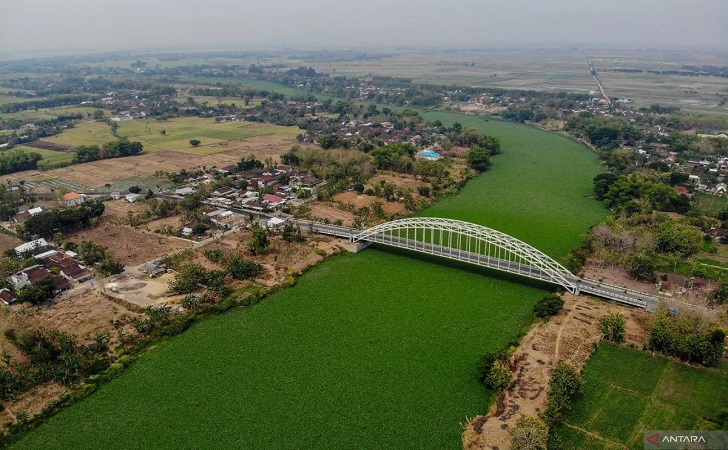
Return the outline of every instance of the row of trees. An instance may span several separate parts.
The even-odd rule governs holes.
[[[37,169],[38,163],[42,158],[40,154],[33,152],[28,153],[21,150],[13,150],[15,151],[2,153],[0,155],[0,175],[8,174],[20,171]]]
[[[142,152],[143,146],[141,142],[133,141],[123,139],[109,142],[103,145],[101,148],[97,145],[79,146],[74,151],[73,163],[80,163],[93,161],[103,159],[122,157],[135,155]]]
[[[687,362],[697,363],[710,367],[716,366],[720,362],[725,350],[725,332],[709,322],[699,317],[687,315],[672,315],[664,306],[654,313],[653,324],[650,333],[649,348],[679,358]]]

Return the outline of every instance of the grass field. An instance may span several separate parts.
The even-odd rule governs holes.
[[[502,143],[502,154],[491,158],[491,169],[475,179],[457,196],[445,199],[426,211],[425,215],[454,218],[481,224],[512,235],[557,259],[562,258],[579,243],[579,238],[588,228],[604,219],[608,212],[601,203],[587,197],[593,194],[592,180],[600,171],[596,156],[585,146],[560,135],[497,120],[486,121],[479,117],[442,113],[424,113],[427,119],[439,118],[445,125],[457,120],[465,127],[472,126],[500,138]]]
[[[627,447],[642,450],[644,431],[659,429],[684,430],[696,429],[702,417],[715,417],[721,408],[728,404],[728,367],[725,363],[717,370],[698,369],[640,351],[603,343],[584,369],[585,383],[583,395],[576,403],[566,418],[567,426],[557,429],[557,435],[560,449],[586,448],[590,449]],[[590,436],[582,430],[602,438]]]
[[[119,135],[134,140],[140,140],[144,145],[144,151],[151,152],[170,150],[199,155],[212,154],[227,150],[225,146],[216,145],[227,141],[245,139],[256,136],[269,135],[275,134],[293,138],[301,132],[297,127],[288,127],[247,122],[238,122],[216,123],[213,119],[191,118],[178,118],[163,122],[150,119],[120,122]],[[202,144],[195,148],[188,142],[192,139],[199,139]],[[164,129],[165,135],[161,134]]]
[[[181,336],[156,347],[141,358],[125,375],[102,388],[96,395],[56,416],[14,447],[19,449],[84,448],[133,448],[144,442],[157,448],[339,448],[460,449],[461,421],[487,409],[488,393],[474,381],[475,362],[480,351],[507,343],[532,317],[531,306],[544,292],[522,284],[483,276],[481,272],[462,266],[387,252],[371,250],[356,255],[344,254],[317,267],[301,279],[296,287],[284,291],[255,306],[203,321]]]
[[[712,215],[719,213],[720,211],[728,206],[728,197],[720,197],[709,195],[700,194],[696,194],[693,200],[697,205],[697,207],[703,210]]]
[[[84,122],[76,124],[73,128],[66,129],[60,134],[41,139],[43,141],[60,144],[73,146],[88,145],[102,145],[116,139],[111,132],[109,125],[104,122]]]

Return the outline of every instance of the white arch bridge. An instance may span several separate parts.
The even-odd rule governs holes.
[[[365,230],[360,230],[313,222],[298,222],[301,226],[313,232],[347,238],[354,243],[365,242],[381,244],[439,256],[465,262],[558,285],[572,293],[587,293],[650,310],[654,309],[659,301],[658,297],[589,279],[577,277],[555,260],[532,246],[502,232],[476,224],[445,218],[416,217],[396,220],[381,224]]]

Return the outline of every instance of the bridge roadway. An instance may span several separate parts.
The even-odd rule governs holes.
[[[553,279],[540,269],[535,267],[484,255],[399,237],[380,234],[366,240],[373,242],[445,257],[451,259],[459,260],[548,282],[554,283]],[[586,278],[572,277],[570,281],[575,288],[575,294],[585,293],[605,298],[636,307],[652,311],[656,308],[659,302],[659,297]],[[345,238],[352,240],[360,231],[345,227],[306,221],[298,221],[299,225],[303,230]]]

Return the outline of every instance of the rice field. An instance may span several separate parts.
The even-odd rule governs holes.
[[[709,370],[692,367],[641,351],[603,342],[584,369],[585,385],[582,397],[577,400],[565,420],[565,426],[558,428],[556,434],[559,449],[587,448],[621,448],[642,449],[644,431],[660,429],[681,430],[700,429],[702,418],[715,418],[721,409],[728,405],[728,366],[725,362],[717,369]]]

